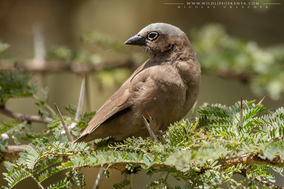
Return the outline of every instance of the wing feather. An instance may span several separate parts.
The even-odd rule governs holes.
[[[127,108],[131,107],[131,103],[133,103],[129,101],[129,99],[131,95],[129,91],[130,87],[131,87],[133,78],[137,76],[142,70],[147,68],[147,62],[149,61],[147,61],[143,64],[137,69],[135,71],[128,80],[126,80],[123,84],[103,105],[97,112],[95,116],[91,119],[86,128],[81,132],[80,137],[77,138],[75,142],[81,141],[88,135],[93,132],[101,125],[106,121],[119,112]]]

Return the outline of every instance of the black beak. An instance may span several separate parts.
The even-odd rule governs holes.
[[[127,40],[126,40],[124,44],[131,45],[147,46],[146,45],[146,40],[145,38],[138,35],[136,35],[132,37]]]

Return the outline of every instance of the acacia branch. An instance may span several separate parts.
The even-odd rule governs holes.
[[[11,162],[19,158],[19,153],[24,151],[28,146],[29,145],[7,145],[9,146],[5,147],[5,150],[0,157],[1,157],[0,163],[2,163],[4,161],[9,161]]]
[[[284,163],[281,159],[281,155],[277,155],[271,160],[267,159],[262,159],[259,155],[253,154],[244,154],[239,157],[229,158],[223,158],[218,160],[218,165],[221,165],[221,168],[224,169],[229,168],[227,167],[235,166],[239,164],[248,165],[248,166],[253,165],[268,165],[275,166],[284,167]],[[16,156],[28,146],[26,145],[18,145],[20,146],[13,145],[9,145],[6,149],[6,150],[3,154],[3,159],[6,159],[5,156],[10,156],[8,157]],[[152,165],[155,167],[165,167],[165,165],[157,164]],[[66,157],[66,160],[70,160],[74,157],[73,156],[70,156]],[[209,163],[213,160],[208,160]]]
[[[258,178],[254,178],[254,180],[260,183],[269,187],[272,187],[278,189],[284,189],[284,187],[280,187],[275,185],[274,184],[267,181],[262,180]],[[238,173],[245,177],[247,177],[246,172],[247,174],[247,169],[242,169],[242,172],[240,173]]]
[[[2,114],[15,119],[19,120],[21,122],[25,121],[32,122],[37,122],[50,123],[48,122],[53,121],[53,119],[48,117],[35,115],[27,115],[20,113],[14,112],[5,108],[4,106],[0,106],[0,114]]]
[[[223,169],[239,164],[248,165],[248,166],[253,165],[263,165],[280,166],[284,167],[284,162],[281,161],[281,157],[280,155],[276,155],[272,160],[260,158],[258,155],[252,154],[244,154],[239,157],[231,158],[223,158],[218,161],[218,164],[222,166],[220,167]],[[9,145],[2,154],[2,158],[0,163],[3,161],[13,161],[19,158],[19,153],[23,151],[27,148],[28,145]],[[96,168],[102,168],[102,167],[110,169],[115,169],[124,172],[128,172],[130,171],[126,168],[126,164],[133,163],[137,165],[141,165],[144,163],[138,162],[127,162],[129,163],[123,162],[109,162],[111,163],[106,163],[102,165],[96,165],[91,167]],[[267,186],[272,186],[278,189],[284,189],[284,187],[280,187],[266,181],[265,181],[258,179],[254,179],[258,182]],[[155,163],[151,166],[156,168],[169,167],[169,168],[172,166],[161,164],[157,164]],[[64,161],[70,161],[73,157],[74,156],[64,156]],[[241,175],[245,176],[246,178],[246,171],[247,170],[243,169]],[[202,174],[206,170],[202,170],[198,173]],[[90,165],[87,166],[90,167]]]
[[[245,72],[237,73],[233,72],[235,71],[229,70],[219,70],[217,74],[219,77],[229,79],[227,78],[232,78],[236,79],[241,82],[241,83],[246,84],[250,82],[252,78],[251,79],[251,74],[248,73],[244,71]]]
[[[115,62],[103,62],[93,65],[95,64],[81,63],[76,62],[56,61],[44,61],[44,64],[38,64],[38,61],[34,59],[34,60],[23,61],[17,63],[17,67],[20,67],[30,71],[37,72],[57,72],[70,71],[76,73],[87,73],[104,70],[107,69],[124,68],[129,69],[133,71],[137,68],[137,66],[133,60],[129,59],[121,61]],[[226,79],[231,78],[235,79],[245,84],[249,83],[251,81],[251,77],[249,73],[245,72],[239,73],[234,73],[233,71],[229,70],[223,71],[225,70],[221,70],[216,74],[219,76]],[[15,68],[14,63],[15,62],[10,61],[6,61],[0,60],[0,68],[3,70],[10,70],[14,68]],[[204,68],[203,71],[207,71]]]
[[[111,62],[107,63],[105,62],[97,64],[92,64],[73,62],[68,63],[61,61],[45,61],[45,64],[36,64],[35,61],[32,60],[28,61],[19,62],[16,67],[20,67],[30,71],[41,72],[55,72],[70,71],[75,73],[79,73],[99,71],[107,69],[122,68],[134,69],[138,66],[131,60],[126,60],[118,62],[112,63]],[[0,61],[0,66],[1,70],[10,70],[14,68],[15,66],[13,62],[8,61]]]
[[[280,166],[284,167],[284,162],[282,161],[281,160],[281,156],[279,155],[273,156],[275,157],[271,160],[267,159],[262,159],[259,155],[253,154],[245,154],[238,157],[228,158],[223,158],[219,160],[218,159],[218,164],[222,166],[222,168],[226,168],[240,164],[247,165],[265,165]]]

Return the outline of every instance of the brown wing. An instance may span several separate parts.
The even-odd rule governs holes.
[[[129,90],[131,83],[132,80],[138,73],[149,66],[145,66],[145,65],[148,61],[145,62],[145,63],[141,65],[138,69],[137,68],[131,76],[131,77],[127,79],[124,83],[103,105],[97,112],[95,116],[91,119],[86,128],[82,131],[80,135],[75,141],[76,142],[83,141],[84,138],[88,135],[93,132],[102,124],[117,113],[131,106],[131,104],[128,100],[130,96]]]

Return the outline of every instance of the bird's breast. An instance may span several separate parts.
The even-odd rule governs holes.
[[[132,115],[133,119],[140,119],[142,115],[147,116],[148,112],[153,119],[157,128],[153,130],[160,129],[164,130],[169,124],[179,120],[187,114],[196,99],[196,95],[190,92],[191,89],[184,80],[180,74],[178,69],[170,65],[159,65],[150,67],[142,71],[134,77],[132,78],[129,91],[131,95],[130,99],[131,109],[133,113]]]
[[[163,105],[166,103],[175,102],[172,104],[177,104],[177,102],[180,107],[184,103],[185,103],[187,91],[187,87],[184,83],[177,70],[173,69],[170,65],[169,67],[165,66],[155,66],[143,71],[132,80],[131,91],[132,100],[134,103],[134,105],[145,106],[153,106],[153,104],[159,105]],[[144,76],[147,75],[147,78]]]

